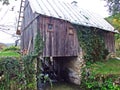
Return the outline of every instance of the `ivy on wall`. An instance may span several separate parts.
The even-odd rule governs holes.
[[[103,39],[102,36],[101,37],[98,33],[98,30],[97,29],[88,27],[76,26],[78,39],[79,43],[82,48],[84,52],[84,58],[86,61],[87,62],[91,62],[91,63],[105,59],[105,58],[108,54],[108,50],[105,48],[105,44]]]

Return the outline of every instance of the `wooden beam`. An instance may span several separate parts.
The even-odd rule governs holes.
[[[29,25],[26,25],[24,29],[21,31],[23,32],[32,24],[35,19],[36,21],[36,18],[41,14],[38,14],[34,19],[33,17],[33,21],[32,19],[28,24]]]

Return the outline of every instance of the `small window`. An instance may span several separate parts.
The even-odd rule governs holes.
[[[48,30],[52,31],[53,29],[53,24],[48,24]]]
[[[69,34],[72,35],[74,34],[73,28],[69,28]]]

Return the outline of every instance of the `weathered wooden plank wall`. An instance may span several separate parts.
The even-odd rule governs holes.
[[[25,1],[24,10],[24,17],[22,23],[21,38],[21,49],[23,50],[27,49],[25,50],[29,50],[27,51],[29,52],[33,51],[34,45],[34,38],[36,33],[35,32],[37,28],[36,20],[31,23],[32,20],[34,19],[35,15],[32,11],[32,10],[29,4],[28,0]]]
[[[109,52],[115,52],[115,44],[114,33],[112,32],[104,31],[103,34],[104,39],[106,48],[107,48]]]
[[[45,57],[49,57],[51,56],[56,57],[73,56],[78,56],[82,49],[81,49],[79,45],[77,36],[76,31],[76,30],[72,25],[71,23],[64,20],[54,18],[43,15],[39,15],[39,17],[35,18],[37,14],[33,13],[28,1],[29,0],[26,0],[25,5],[24,14],[24,18],[22,24],[21,44],[21,49],[23,50],[25,49],[29,51],[30,52],[34,50],[34,42],[35,36],[37,32],[38,28],[39,29],[43,38],[44,43],[45,42],[44,46],[43,55]],[[115,51],[114,46],[114,33],[103,30],[99,30],[103,33],[100,35],[102,35],[105,41],[106,48],[110,51],[108,52],[113,52]],[[30,22],[33,21],[32,23]]]
[[[41,33],[43,37],[43,39],[45,43],[44,51],[43,56],[47,57],[51,56],[55,57],[66,56],[77,56],[79,53],[79,46],[77,37],[76,32],[72,25],[68,22],[63,20],[57,19],[50,17],[43,16],[41,15],[39,19],[40,23],[39,21],[39,26]],[[49,25],[53,25],[51,26],[50,27],[52,27],[50,30],[49,26]]]

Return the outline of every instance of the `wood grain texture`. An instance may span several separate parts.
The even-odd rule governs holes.
[[[53,57],[68,56],[77,56],[79,52],[78,52],[79,50],[78,49],[79,47],[76,33],[74,28],[71,23],[70,23],[66,21],[50,17],[42,16],[42,14],[39,18],[40,24],[39,23],[40,27],[39,26],[40,30],[40,31],[43,37],[45,42],[44,53],[43,55],[46,57],[53,56]],[[53,25],[52,30],[53,31],[49,30],[48,25],[51,24]],[[71,34],[69,33],[69,29],[70,31],[72,27],[73,31],[73,33]]]
[[[21,50],[28,49],[28,46],[30,52],[34,51],[35,35],[36,37],[37,30],[40,30],[41,35],[45,44],[44,43],[43,56],[46,57],[51,57],[49,56],[56,57],[75,56],[78,56],[81,51],[82,53],[82,50],[80,46],[79,45],[76,30],[70,22],[64,20],[51,17],[43,15],[39,15],[39,17],[35,17],[39,14],[35,13],[33,13],[28,1],[29,0],[26,0],[26,2],[24,12],[24,18],[22,24],[21,44]],[[99,32],[100,30],[100,34],[103,38],[104,39],[106,48],[110,51],[108,52],[115,52],[115,48],[114,33],[103,30],[98,29]],[[48,24],[52,25],[53,26],[49,28]],[[87,29],[85,28],[81,28],[85,30]],[[86,27],[89,28],[91,27]],[[80,27],[79,30],[81,29]],[[81,27],[83,27],[82,25]],[[94,29],[93,27],[92,29]]]

